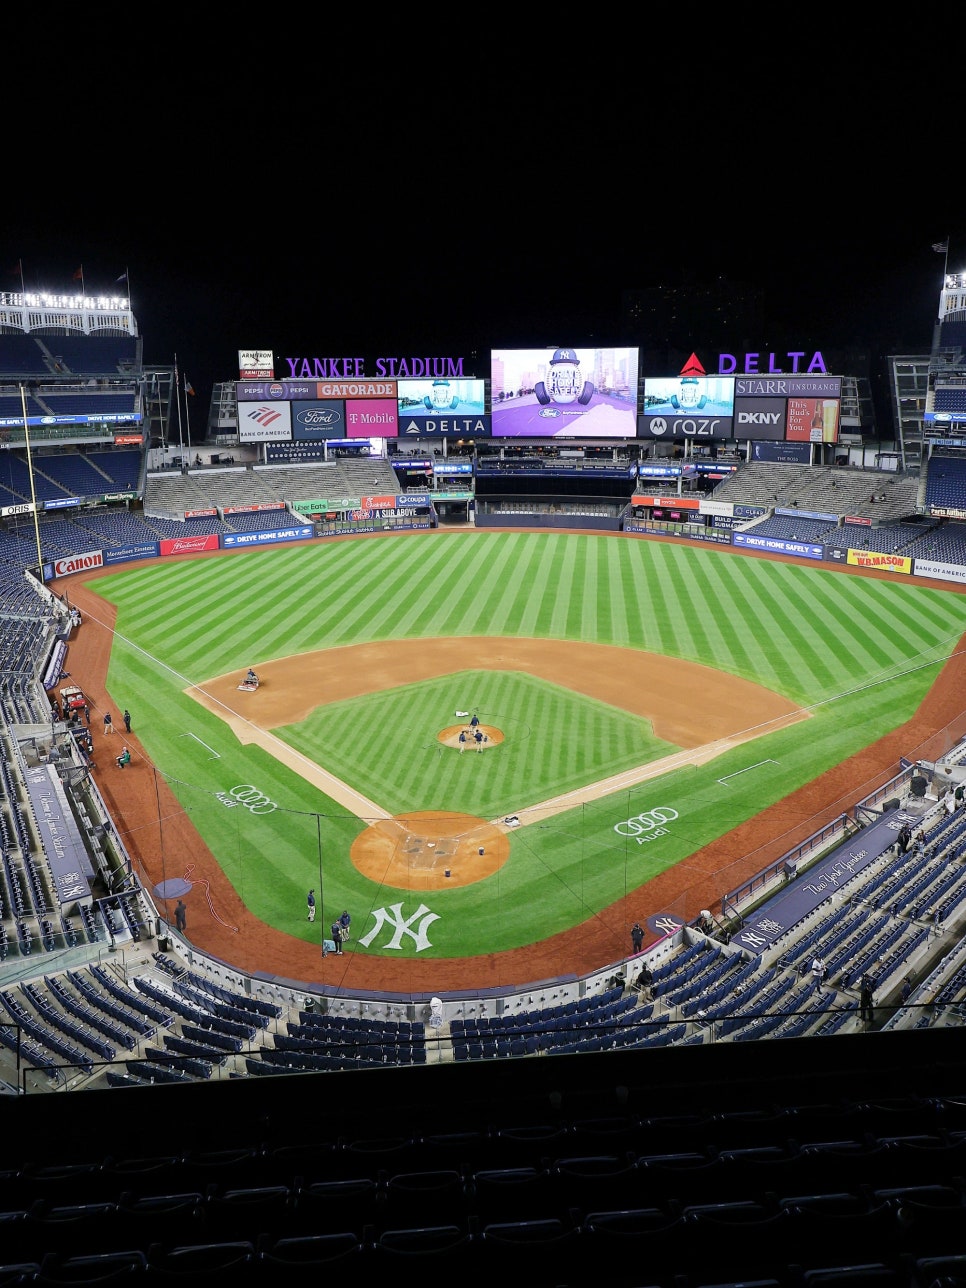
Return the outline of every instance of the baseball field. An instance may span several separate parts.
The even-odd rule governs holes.
[[[966,597],[950,588],[608,534],[461,531],[306,543],[235,554],[129,566],[87,581],[80,639],[110,650],[104,690],[88,682],[97,704],[132,710],[134,765],[122,772],[99,759],[98,782],[117,806],[119,831],[134,853],[152,850],[145,874],[162,898],[172,877],[190,885],[188,934],[204,947],[205,924],[231,938],[247,969],[278,969],[242,939],[253,922],[317,951],[331,921],[346,907],[354,918],[346,959],[478,963],[589,927],[614,957],[628,951],[627,921],[661,911],[661,877],[687,869],[708,846],[910,721],[966,632]],[[735,853],[714,872],[716,888],[730,889],[748,855]],[[321,908],[314,924],[306,919],[306,892],[314,887]],[[254,694],[237,688],[249,666],[262,681]]]

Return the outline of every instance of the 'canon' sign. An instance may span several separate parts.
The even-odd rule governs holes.
[[[104,566],[103,551],[93,551],[80,555],[76,555],[66,558],[58,559],[53,562],[54,576],[63,576]]]

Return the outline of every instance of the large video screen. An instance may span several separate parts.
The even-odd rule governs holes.
[[[645,380],[643,414],[670,417],[682,416],[732,417],[734,413],[734,377],[700,376],[681,375],[672,377],[650,377]]]
[[[491,350],[492,437],[635,438],[637,434],[638,349],[623,347]]]
[[[485,412],[485,381],[481,379],[450,378],[446,379],[399,379],[397,390],[400,416],[411,413],[449,417],[456,413],[462,416],[482,416]]]

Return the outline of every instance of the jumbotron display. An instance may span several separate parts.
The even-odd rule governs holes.
[[[554,349],[491,350],[492,437],[536,437],[633,439],[637,437],[638,350],[631,348],[579,348],[558,347]]]

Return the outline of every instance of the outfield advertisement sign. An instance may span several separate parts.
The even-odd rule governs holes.
[[[142,419],[141,413],[99,413],[95,415],[29,416],[25,419],[27,427],[42,427],[72,425],[120,424],[139,423]],[[22,428],[25,422],[22,416],[0,418],[0,428]]]
[[[58,577],[67,576],[82,572],[86,572],[104,566],[103,550],[98,550],[56,559],[50,564],[52,577]]]
[[[197,553],[210,550],[216,550],[220,548],[218,534],[199,534],[197,535],[162,539],[160,543],[160,554],[164,556]]]
[[[907,574],[912,572],[913,561],[911,557],[881,552],[853,550],[849,548],[846,562],[851,565]]]
[[[916,558],[914,566],[914,575],[966,584],[966,567],[959,565],[952,565],[931,560]]]
[[[743,548],[818,560],[822,560],[824,556],[824,549],[821,545],[774,537],[755,536],[745,532],[732,532],[732,542],[734,546]]]
[[[658,523],[636,520],[628,520],[623,527],[624,532],[657,535],[664,537],[680,537],[685,539],[723,545],[731,545],[731,534],[729,530],[723,529],[703,528],[696,524],[688,525],[684,531],[670,530]]]
[[[103,556],[105,566],[131,561],[158,557],[160,553],[159,542],[147,542],[104,551]]]
[[[281,529],[238,533],[226,533],[222,535],[222,543],[225,548],[259,545],[310,538],[316,534],[312,524],[299,524],[295,526]]]

